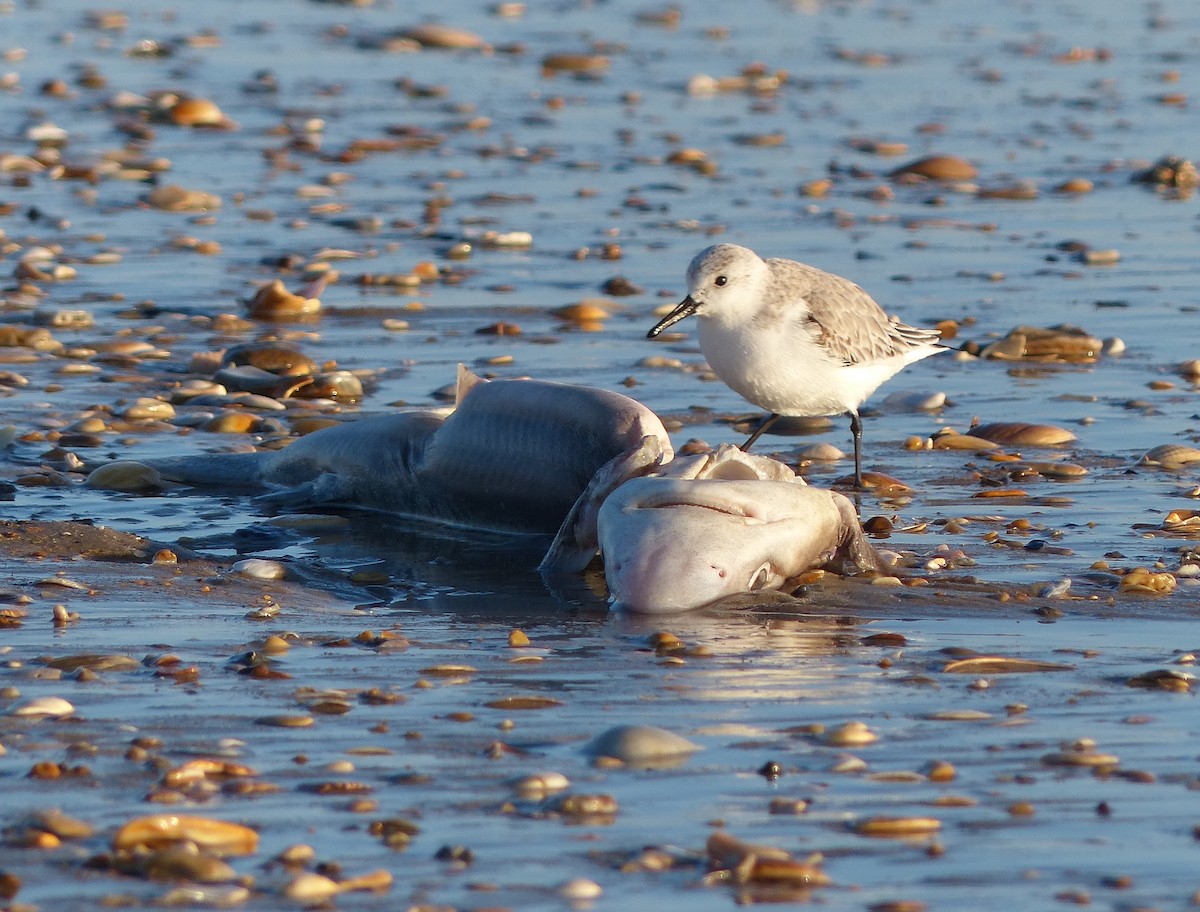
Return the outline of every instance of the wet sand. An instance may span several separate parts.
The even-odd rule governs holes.
[[[0,825],[0,903],[48,910],[175,903],[287,909],[324,900],[341,908],[563,909],[600,890],[595,908],[725,909],[737,901],[808,898],[839,909],[1181,908],[1196,902],[1192,664],[1198,463],[1161,467],[1139,461],[1157,446],[1196,447],[1194,116],[1196,10],[1186,3],[989,10],[988,22],[955,5],[785,4],[688,4],[675,13],[634,3],[418,7],[287,2],[263,6],[129,4],[105,14],[76,3],[0,8],[0,433],[6,520],[108,526],[8,526],[0,543]],[[81,462],[276,445],[326,418],[437,404],[459,361],[499,376],[529,375],[623,390],[665,417],[676,440],[739,441],[750,409],[706,371],[693,330],[651,344],[644,332],[683,295],[686,262],[718,238],[851,277],[908,324],[941,327],[954,352],[914,365],[882,388],[865,409],[866,466],[905,485],[860,496],[862,518],[910,567],[906,586],[826,579],[786,599],[650,622],[609,613],[597,575],[550,592],[534,571],[541,545],[356,516],[284,517],[241,492],[120,494],[83,488]],[[259,835],[253,852],[188,860],[115,845],[128,822],[163,811],[245,825]],[[596,764],[581,748],[608,727],[661,725],[704,748],[671,769],[641,770]],[[263,398],[232,397],[208,386],[232,347],[300,350],[314,379],[273,378]],[[766,437],[762,445],[825,486],[848,474],[848,461],[809,460],[815,441],[850,450],[842,419],[824,429]],[[1001,442],[998,451],[946,448],[945,429],[969,434],[975,419],[1070,431],[1068,443]],[[1074,323],[1100,344],[1029,352],[1011,330]],[[533,798],[512,783],[543,770],[564,774],[572,800]],[[919,181],[897,169],[935,153],[971,170]],[[251,555],[282,562],[283,581],[246,580],[230,568]],[[705,850],[716,830],[775,850]],[[887,394],[946,395],[945,405],[918,412]],[[68,701],[65,717],[19,715],[33,700]],[[896,817],[903,839],[873,836],[875,817]],[[435,17],[459,32],[412,31]],[[818,869],[831,885],[802,885]]]

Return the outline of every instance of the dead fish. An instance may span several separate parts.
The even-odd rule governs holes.
[[[749,475],[747,464],[739,460],[713,460],[706,477],[641,477],[628,480],[607,497],[599,509],[597,529],[611,601],[620,608],[639,613],[673,613],[695,609],[744,592],[787,589],[805,571],[825,567],[874,571],[883,565],[862,532],[853,503],[841,493],[808,487],[801,482]]]
[[[674,457],[669,438],[658,417],[639,402],[609,391],[534,380],[483,380],[460,366],[457,409],[447,417],[432,411],[408,412],[348,422],[313,432],[274,452],[207,454],[149,460],[148,464],[164,478],[185,484],[229,488],[273,488],[267,499],[288,506],[321,504],[352,506],[412,516],[471,528],[555,534],[593,478],[613,459],[637,473]],[[621,459],[630,454],[645,454],[629,462]],[[622,480],[620,469],[612,482]]]

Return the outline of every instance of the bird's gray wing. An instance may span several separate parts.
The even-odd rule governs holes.
[[[814,340],[828,352],[831,359],[850,365],[880,360],[903,354],[915,347],[935,343],[939,337],[938,331],[916,328],[890,319],[866,291],[854,283],[839,276],[789,260],[774,259],[767,261],[776,280],[772,284],[778,300],[770,302],[781,310],[788,309],[788,303],[802,298],[808,303],[807,312],[800,316]]]

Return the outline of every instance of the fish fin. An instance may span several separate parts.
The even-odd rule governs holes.
[[[341,479],[331,473],[323,473],[314,479],[256,497],[257,502],[281,506],[297,506],[346,502],[346,489]]]
[[[582,571],[594,557],[599,547],[597,524],[598,513],[605,499],[622,484],[630,479],[648,474],[662,463],[664,456],[662,441],[657,435],[647,435],[635,446],[605,463],[596,473],[572,506],[538,568],[544,574],[576,573]]]
[[[461,362],[457,365],[456,388],[455,403],[456,407],[460,406],[467,395],[475,386],[489,382],[476,374],[467,366]]]

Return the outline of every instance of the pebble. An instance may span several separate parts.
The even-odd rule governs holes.
[[[277,561],[255,558],[248,558],[237,562],[230,568],[232,572],[252,579],[273,580],[283,579],[288,574],[285,565]]]
[[[156,469],[137,461],[119,461],[100,466],[88,474],[84,484],[88,487],[103,490],[122,492],[138,492],[159,491],[169,486]]]

